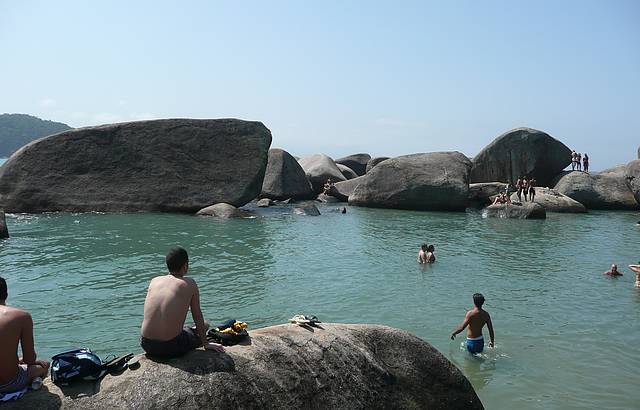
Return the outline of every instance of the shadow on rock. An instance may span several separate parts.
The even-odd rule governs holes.
[[[151,361],[161,364],[168,365],[189,373],[197,375],[204,375],[223,372],[228,373],[236,372],[235,363],[232,357],[226,353],[222,353],[203,350],[194,350],[181,357],[168,359],[156,357],[145,356]]]

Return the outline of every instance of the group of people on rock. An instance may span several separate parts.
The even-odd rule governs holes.
[[[638,264],[632,264],[628,266],[636,275],[635,287],[640,289],[640,263]],[[623,276],[623,273],[619,271],[616,264],[612,264],[609,270],[602,274],[609,277],[616,277]]]
[[[522,198],[523,194],[525,203],[528,199],[533,203],[535,198],[536,193],[535,189],[537,182],[535,177],[527,178],[527,176],[524,176],[517,179],[515,186],[517,195],[520,202],[522,202]]]
[[[589,172],[589,158],[587,153],[582,154],[578,153],[574,150],[572,150],[571,157],[572,167],[572,171],[580,171],[582,170],[587,173]]]

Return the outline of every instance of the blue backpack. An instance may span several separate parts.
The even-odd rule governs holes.
[[[75,349],[55,355],[52,359],[51,364],[51,379],[54,384],[64,386],[76,381],[84,380],[85,381],[93,381],[98,380],[106,374],[107,370],[98,356],[88,349]]]

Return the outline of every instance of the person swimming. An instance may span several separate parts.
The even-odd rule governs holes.
[[[427,249],[427,252],[425,256],[426,258],[426,263],[434,263],[436,259],[434,252],[434,250],[435,250],[433,245],[429,245]]]
[[[418,254],[418,261],[420,264],[424,264],[428,263],[427,254],[429,246],[426,242],[422,244]]]
[[[486,325],[489,331],[491,341],[488,346],[492,348],[495,344],[494,332],[491,320],[490,314],[481,308],[485,300],[483,295],[479,293],[474,293],[473,298],[475,307],[467,313],[464,320],[451,334],[451,340],[454,340],[456,335],[464,330],[468,326],[466,345],[467,350],[473,354],[481,353],[484,348],[484,341],[482,331],[483,327]]]
[[[619,272],[616,264],[612,264],[610,270],[603,273],[603,275],[613,277],[623,276],[624,275],[620,272]]]

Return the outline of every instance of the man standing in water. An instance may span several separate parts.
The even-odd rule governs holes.
[[[204,320],[201,311],[198,286],[193,279],[185,277],[188,270],[188,255],[185,249],[177,247],[171,250],[166,257],[166,263],[169,271],[167,275],[155,277],[150,283],[144,306],[144,318],[141,330],[141,346],[150,356],[171,357],[178,357],[203,345],[206,349],[221,352],[225,351],[220,344],[207,342],[206,333],[208,326]],[[187,313],[190,309],[196,328],[183,328]]]
[[[6,301],[8,294],[6,280],[0,277],[0,395],[19,392],[29,385],[37,377],[45,377],[49,368],[49,362],[40,360],[36,360],[37,356],[34,347],[33,324],[31,315],[26,311],[6,306]],[[18,344],[21,345],[23,357],[19,358],[17,354]]]
[[[482,329],[486,323],[488,328],[491,341],[488,347],[494,347],[494,333],[490,316],[488,312],[482,309],[482,306],[485,301],[484,296],[479,293],[474,293],[473,298],[475,308],[467,312],[464,321],[454,331],[451,335],[451,340],[454,340],[456,335],[464,330],[468,326],[466,345],[468,351],[473,354],[481,353],[484,348],[484,341],[482,331]]]

